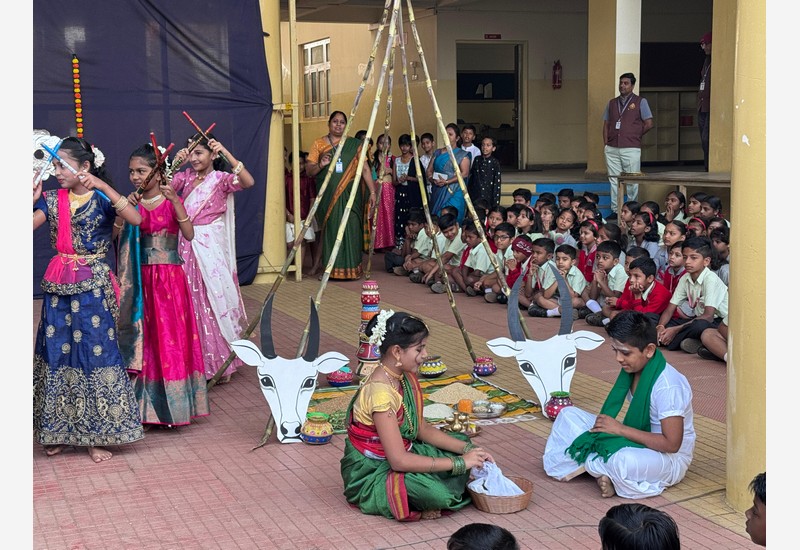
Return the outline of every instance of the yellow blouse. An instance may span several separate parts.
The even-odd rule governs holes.
[[[354,420],[365,425],[374,425],[372,414],[375,412],[383,412],[389,410],[396,412],[402,407],[402,396],[391,386],[383,382],[371,381],[364,385],[360,390],[353,406],[353,416]]]

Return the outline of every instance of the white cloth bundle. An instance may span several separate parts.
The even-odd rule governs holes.
[[[490,496],[513,496],[520,495],[524,493],[515,483],[503,475],[499,467],[493,462],[486,461],[482,468],[473,467],[471,471],[472,475],[475,479],[468,484],[469,488],[476,493],[486,494]]]

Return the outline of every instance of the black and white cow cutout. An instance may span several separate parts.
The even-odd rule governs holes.
[[[546,416],[544,404],[549,400],[551,392],[558,391],[568,392],[576,369],[577,350],[593,350],[605,342],[604,338],[590,331],[572,332],[573,310],[569,290],[564,279],[554,266],[550,264],[558,282],[560,307],[562,314],[559,333],[547,340],[537,341],[526,339],[520,324],[518,302],[519,287],[523,277],[518,278],[513,287],[507,303],[507,318],[511,339],[501,337],[488,341],[487,345],[492,352],[501,357],[515,357],[523,375],[533,389]]]
[[[317,384],[317,374],[334,372],[347,364],[348,358],[343,354],[332,351],[317,357],[320,338],[320,331],[318,313],[313,298],[311,300],[309,337],[305,352],[301,358],[289,359],[278,356],[275,351],[271,330],[271,319],[273,294],[268,297],[263,307],[261,319],[261,350],[249,340],[238,340],[231,343],[232,349],[241,360],[248,365],[255,366],[260,385],[278,429],[276,434],[280,443],[300,442],[301,428],[306,417],[309,403]]]

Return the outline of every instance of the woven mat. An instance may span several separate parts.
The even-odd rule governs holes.
[[[479,425],[486,425],[534,420],[537,418],[533,413],[541,412],[541,407],[536,403],[522,398],[481,378],[474,377],[469,373],[445,378],[429,379],[420,378],[420,384],[423,390],[423,401],[425,406],[433,403],[429,398],[430,394],[448,385],[458,382],[472,387],[487,394],[489,401],[501,403],[507,405],[507,411],[500,417],[493,419],[479,419],[474,422]],[[331,415],[331,422],[334,428],[334,433],[346,433],[344,422],[344,414],[351,398],[359,387],[354,385],[343,387],[328,387],[316,390],[311,399],[308,411],[315,412],[321,410]]]

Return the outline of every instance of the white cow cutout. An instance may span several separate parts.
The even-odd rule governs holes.
[[[558,282],[562,315],[560,329],[558,334],[546,340],[538,341],[526,339],[521,327],[518,311],[518,294],[522,276],[517,279],[508,300],[508,322],[511,338],[497,338],[487,342],[487,346],[495,354],[502,357],[515,357],[523,375],[533,389],[546,416],[545,405],[553,391],[570,391],[570,385],[576,369],[577,357],[577,350],[593,350],[605,342],[604,338],[590,331],[571,332],[572,324],[572,304],[564,279],[551,263]]]
[[[232,349],[241,360],[248,365],[255,366],[259,382],[277,427],[276,434],[280,443],[300,442],[301,428],[306,417],[310,399],[316,387],[318,373],[330,373],[339,369],[348,362],[348,357],[333,350],[317,357],[320,332],[318,316],[314,301],[311,298],[311,305],[309,339],[305,354],[301,357],[289,359],[278,356],[275,352],[271,332],[271,323],[272,301],[274,295],[270,295],[264,305],[261,320],[261,350],[250,340],[238,340],[231,343]]]

